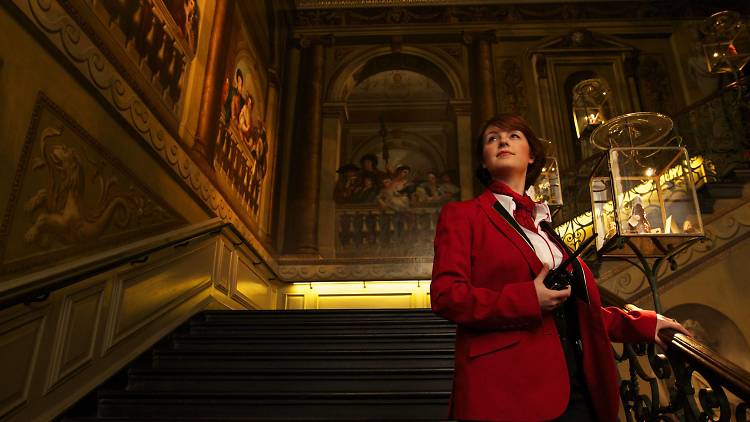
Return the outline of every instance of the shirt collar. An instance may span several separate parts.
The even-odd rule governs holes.
[[[534,211],[534,223],[537,227],[541,221],[551,222],[551,212],[548,205],[546,202],[536,203]],[[493,193],[498,202],[512,215],[515,211],[516,205],[511,196],[501,194]]]

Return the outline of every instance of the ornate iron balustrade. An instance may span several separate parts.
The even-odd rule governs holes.
[[[440,207],[414,207],[401,211],[382,209],[369,204],[357,205],[348,205],[338,204],[336,211],[336,252],[338,257],[357,256],[429,256],[433,251],[433,244],[435,229],[440,211]]]
[[[627,421],[726,421],[733,420],[745,422],[750,414],[750,372],[725,359],[715,351],[693,338],[685,336],[673,330],[666,330],[659,335],[669,346],[666,353],[659,352],[654,344],[622,344],[622,351],[614,350],[614,355],[618,365],[625,366],[629,375],[626,379],[621,379],[620,394]],[[633,309],[632,305],[628,305],[618,296],[600,288],[604,305]]]

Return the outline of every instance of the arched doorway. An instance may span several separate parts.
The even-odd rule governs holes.
[[[320,249],[338,258],[431,256],[435,225],[442,203],[471,196],[471,165],[468,103],[464,98],[465,88],[452,64],[429,51],[417,50],[393,53],[389,48],[358,53],[358,61],[342,64],[329,83],[327,108],[344,110],[324,117],[324,159],[321,184]]]

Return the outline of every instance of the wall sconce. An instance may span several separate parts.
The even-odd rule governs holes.
[[[740,35],[744,35],[744,24],[739,13],[732,11],[722,11],[712,15],[703,22],[700,29],[704,36],[702,46],[709,73],[713,74],[732,73],[739,72],[747,63],[750,58],[748,46],[744,45],[738,46],[739,41],[743,39]]]
[[[578,139],[585,138],[597,127],[607,121],[610,112],[609,105],[610,89],[604,80],[600,79],[587,79],[576,84],[573,89],[573,96],[572,105],[574,122]]]
[[[597,250],[602,257],[665,257],[675,253],[690,242],[703,236],[703,226],[688,154],[685,148],[678,146],[667,146],[663,141],[672,129],[672,119],[657,113],[641,113],[622,114],[596,129],[591,136],[591,141],[596,147],[609,146],[607,153],[600,159],[589,181]]]

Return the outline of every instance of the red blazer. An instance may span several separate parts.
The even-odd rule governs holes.
[[[566,362],[552,314],[542,314],[533,283],[542,266],[534,251],[493,207],[497,198],[488,190],[474,200],[446,204],[442,209],[437,227],[431,289],[431,302],[433,311],[457,324],[454,379],[450,417],[463,420],[526,421],[550,420],[560,416],[567,407],[570,389]],[[653,341],[657,317],[653,311],[627,312],[615,307],[603,308],[593,274],[582,261],[590,304],[576,300],[583,348],[585,378],[599,421],[615,421],[619,407],[618,378],[610,342],[632,342]]]

